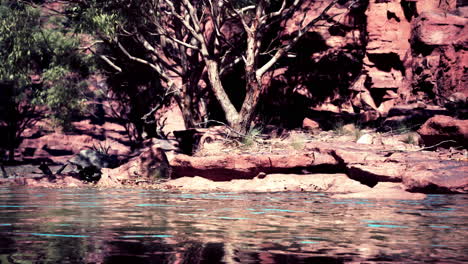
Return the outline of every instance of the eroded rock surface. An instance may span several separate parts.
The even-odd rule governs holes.
[[[224,181],[234,179],[252,179],[260,173],[297,173],[303,170],[315,170],[330,171],[339,166],[338,161],[332,156],[330,152],[311,151],[303,153],[287,153],[283,154],[267,153],[239,154],[233,154],[199,157],[190,156],[182,154],[177,155],[171,160],[170,164],[172,168],[172,177],[177,178],[185,176],[202,176],[208,179],[219,181]]]
[[[426,121],[423,125],[418,131],[421,136],[424,143],[428,146],[432,146],[436,145],[444,147],[452,146],[468,148],[468,120],[461,120],[448,116],[437,115],[433,117]]]
[[[267,192],[290,191],[311,191],[337,193],[350,193],[367,191],[372,188],[350,179],[344,174],[271,174],[263,177],[264,178],[257,177],[251,180],[239,179],[221,182],[217,182],[200,177],[184,177],[170,181],[162,185],[163,188],[171,189],[175,189],[187,191],[231,191],[254,192]]]
[[[387,199],[410,200],[418,200],[425,199],[426,195],[419,193],[412,193],[405,190],[407,188],[404,185],[397,183],[381,182],[383,183],[379,183],[374,187],[364,191],[347,194],[338,194],[333,196],[334,198],[355,199],[357,198],[362,199]]]

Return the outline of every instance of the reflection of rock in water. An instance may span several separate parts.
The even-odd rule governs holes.
[[[191,242],[185,246],[184,252],[181,254],[181,258],[180,263],[186,264],[190,264],[194,263],[199,264],[203,264],[220,263],[223,258],[224,254],[224,247],[223,243],[208,243],[204,244],[199,242]]]
[[[4,263],[2,261],[3,255],[6,255],[11,254],[17,251],[17,247],[15,241],[12,239],[6,236],[2,235],[1,239],[0,240],[0,263]],[[4,262],[7,263],[9,262]]]
[[[109,242],[109,250],[104,254],[108,255],[104,259],[104,263],[117,263],[136,264],[143,263],[141,264],[154,263],[172,263],[174,259],[173,255],[175,250],[172,246],[156,241],[143,240],[137,239],[138,240],[126,241],[113,241]]]
[[[204,264],[221,263],[224,255],[224,247],[223,243],[214,243],[188,242],[183,243],[182,246],[166,244],[161,241],[147,240],[137,240],[131,241],[113,241],[109,243],[111,249],[104,254],[109,255],[104,259],[104,263],[129,263],[134,264],[145,263],[172,263],[176,262],[182,264]]]

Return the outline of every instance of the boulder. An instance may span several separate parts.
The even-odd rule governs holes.
[[[406,189],[413,192],[434,193],[468,193],[468,162],[463,162],[448,160],[417,160],[417,162],[411,162],[411,166],[402,174],[403,183],[406,187]]]
[[[429,46],[452,45],[465,45],[468,40],[468,29],[466,26],[468,23],[468,19],[463,17],[448,13],[441,10],[439,11],[435,10],[421,13],[413,25],[413,38],[415,38],[419,41]]]
[[[101,175],[101,169],[106,168],[113,168],[117,166],[118,162],[117,158],[103,153],[96,150],[86,149],[79,152],[79,153],[69,160],[69,164],[74,165],[74,168],[68,168],[68,172],[73,172],[78,173],[80,179],[89,182],[96,182],[100,179]]]
[[[79,167],[84,168],[93,166],[99,169],[104,168],[108,168],[115,167],[118,161],[115,158],[95,150],[90,149],[86,149],[81,151],[69,160],[69,164],[70,163]]]
[[[423,141],[426,146],[433,146],[437,145],[440,147],[461,146],[468,149],[468,120],[461,120],[448,116],[438,115],[433,117],[426,121],[423,125],[418,131]]]
[[[317,122],[313,120],[308,118],[304,118],[303,122],[302,123],[302,127],[303,129],[311,131],[318,130],[320,129],[320,124]]]
[[[148,184],[154,183],[161,179],[168,178],[171,174],[171,169],[165,152],[156,145],[155,147],[147,149],[138,156],[131,159],[126,163],[114,169],[102,169],[102,176],[98,183],[98,186],[111,186],[125,184],[137,184],[141,183]]]
[[[372,135],[368,134],[365,134],[363,135],[358,139],[356,143],[361,144],[373,144],[374,141],[374,137]]]

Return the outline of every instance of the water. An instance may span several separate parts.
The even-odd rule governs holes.
[[[320,193],[268,193],[264,194],[212,193],[186,194],[147,190],[45,189],[22,189],[0,188],[0,263],[238,263],[460,263],[468,261],[468,238],[467,205],[468,195],[431,195],[423,201],[387,200],[337,200]]]

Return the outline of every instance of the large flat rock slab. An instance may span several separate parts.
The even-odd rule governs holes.
[[[405,186],[401,184],[397,183],[383,182],[385,183],[378,183],[375,187],[365,191],[346,194],[339,194],[332,196],[333,198],[348,199],[386,199],[409,200],[421,200],[427,197],[425,194],[417,193],[412,193],[405,190]]]
[[[419,163],[415,163],[404,173],[402,178],[404,184],[408,190],[416,192],[431,193],[468,193],[468,162],[464,162],[445,160],[434,161],[429,160],[427,161],[420,161]]]
[[[257,177],[251,180],[243,179],[238,179],[229,181],[219,182],[200,177],[184,177],[169,181],[161,185],[163,188],[180,190],[185,191],[223,191],[246,192],[268,192],[291,191],[305,191],[335,193],[349,193],[369,191],[371,188],[356,181],[350,179],[344,174],[305,174],[301,175],[297,174],[271,174],[261,178]]]
[[[208,179],[218,181],[226,181],[234,179],[251,179],[261,173],[271,174],[272,173],[299,173],[305,170],[332,170],[339,166],[339,162],[328,152],[310,151],[311,152],[275,154],[271,153],[236,154],[199,157],[190,156],[182,154],[177,155],[169,162],[172,169],[172,178],[177,178],[187,176],[201,176]]]

